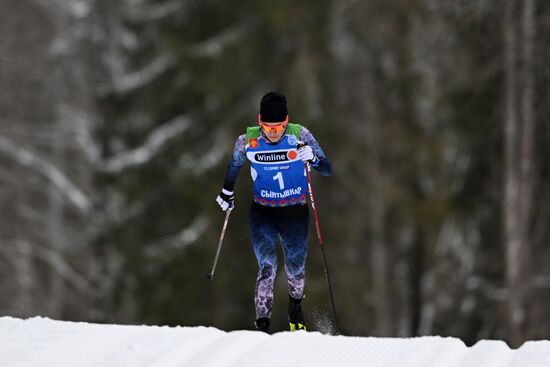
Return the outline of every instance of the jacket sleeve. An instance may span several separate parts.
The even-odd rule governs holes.
[[[322,149],[311,133],[306,127],[302,127],[300,134],[300,140],[310,146],[317,157],[319,161],[310,165],[323,176],[328,176],[332,175],[332,166]]]
[[[228,165],[223,186],[225,190],[233,191],[235,182],[240,171],[246,160],[246,152],[245,148],[246,136],[243,134],[236,139],[235,145],[233,150],[232,157]]]

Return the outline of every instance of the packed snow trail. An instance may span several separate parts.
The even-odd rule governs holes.
[[[324,335],[317,332],[282,332],[270,335],[254,331],[237,331],[227,332],[209,327],[171,327],[107,325],[56,321],[45,318],[33,318],[24,320],[4,316],[0,320],[0,367],[92,367],[111,367],[252,366],[315,366],[424,367],[550,367],[550,341],[527,342],[518,350],[512,350],[502,341],[481,341],[471,348],[466,347],[463,342],[456,338],[426,337],[404,339],[396,338],[353,337]]]

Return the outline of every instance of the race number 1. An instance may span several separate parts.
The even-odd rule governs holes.
[[[283,190],[285,186],[282,173],[280,170],[273,178],[273,180],[278,180],[279,186],[281,190]]]

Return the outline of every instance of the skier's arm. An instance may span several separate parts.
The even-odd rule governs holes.
[[[246,160],[246,153],[245,146],[246,138],[244,134],[237,138],[232,155],[232,158],[229,163],[227,169],[224,184],[224,188],[228,190],[233,191],[235,182],[240,171]]]
[[[323,176],[328,176],[332,175],[332,166],[322,149],[311,133],[306,127],[302,127],[300,134],[300,140],[308,145],[312,148],[313,152],[317,159],[312,163],[309,164]]]
[[[246,160],[245,140],[245,135],[242,135],[237,138],[232,155],[232,157],[228,165],[223,187],[220,193],[216,199],[217,202],[223,211],[234,208],[234,185],[241,168]]]

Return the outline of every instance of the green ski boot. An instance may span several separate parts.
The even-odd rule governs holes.
[[[295,299],[289,296],[289,302],[288,313],[289,325],[290,331],[295,331],[302,330],[307,331],[307,329],[304,318],[303,313],[301,309],[301,299]]]

